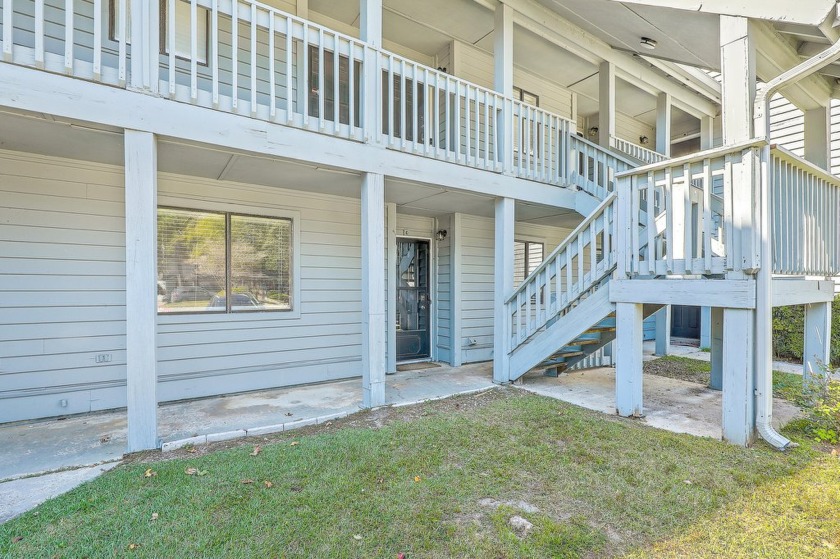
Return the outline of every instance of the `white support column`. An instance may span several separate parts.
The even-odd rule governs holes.
[[[494,354],[493,381],[500,384],[510,382],[510,364],[508,352],[510,344],[510,317],[506,315],[506,300],[513,290],[515,203],[515,199],[507,198],[497,198],[495,204],[495,252],[494,267],[495,271],[494,280]]]
[[[665,356],[669,354],[669,348],[671,340],[671,306],[667,305],[655,313],[655,324],[656,328],[655,335],[655,355],[660,356]]]
[[[387,359],[386,374],[396,373],[396,322],[397,280],[397,255],[396,232],[397,211],[395,203],[386,203],[387,219],[386,229],[387,239],[387,269],[386,273],[387,281],[387,318],[386,322],[387,348]]]
[[[642,417],[643,410],[643,305],[631,303],[617,303],[616,308],[616,382],[615,386],[616,396],[616,411],[618,415],[629,417]]]
[[[700,349],[707,349],[711,347],[711,307],[701,307],[700,328]]]
[[[753,442],[755,431],[755,388],[754,371],[756,354],[755,313],[751,310],[724,308],[722,366],[722,435],[723,439],[734,444],[748,446]]]
[[[360,36],[361,40],[377,48],[382,48],[383,10],[383,4],[382,0],[360,0]]]
[[[155,135],[148,132],[125,130],[124,143],[125,154],[126,302],[126,353],[128,452],[158,448],[157,423],[157,383],[156,332],[157,308],[157,148]]]
[[[715,121],[714,117],[707,116],[700,119],[700,127],[701,131],[700,142],[700,147],[702,151],[714,148],[714,127]]]
[[[130,24],[131,58],[130,87],[138,89],[142,89],[153,92],[158,91],[158,67],[160,43],[160,25],[159,4],[158,0],[136,0],[132,3],[126,3],[132,5]]]
[[[710,332],[709,341],[711,373],[709,387],[715,390],[722,390],[723,386],[723,339],[724,313],[722,308],[717,307],[713,307],[709,309],[709,330]]]
[[[599,71],[599,109],[598,132],[598,144],[604,147],[609,147],[611,137],[615,136],[616,94],[616,69],[614,63],[605,61],[600,64]]]
[[[753,105],[755,98],[756,55],[755,42],[748,18],[720,15],[720,32],[722,79],[723,138],[726,145],[748,140],[752,137],[753,123]]]
[[[452,365],[459,368],[463,363],[463,352],[464,340],[462,334],[462,279],[461,275],[462,269],[462,213],[454,213],[451,218],[451,225],[448,234],[450,241],[450,303],[451,307],[450,330]]]
[[[819,374],[823,371],[823,367],[829,363],[830,355],[831,322],[832,308],[831,303],[817,303],[805,305],[805,322],[803,364],[803,377],[806,381],[810,375]]]
[[[362,372],[363,406],[367,408],[380,406],[385,404],[386,341],[385,282],[385,268],[382,261],[385,251],[384,232],[385,226],[384,176],[380,174],[367,173],[362,176],[361,195],[362,290]]]
[[[662,92],[657,96],[656,117],[656,151],[670,158],[671,150],[672,99],[670,94]]]
[[[494,42],[494,89],[506,97],[512,97],[513,93],[513,23],[514,15],[512,7],[504,3],[497,3],[495,10],[495,16],[493,36]],[[511,103],[505,99],[502,104],[502,110],[497,113],[499,146],[497,156],[502,165],[503,173],[508,174],[513,174],[513,108]]]
[[[815,109],[804,111],[804,155],[805,159],[823,169],[829,170],[830,158],[831,135],[830,118],[830,109],[826,105]]]

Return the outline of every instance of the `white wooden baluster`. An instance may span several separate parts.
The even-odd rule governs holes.
[[[212,66],[211,71],[211,88],[212,104],[214,108],[218,108],[219,104],[219,15],[218,0],[211,0],[211,42],[210,42]]]
[[[419,139],[418,114],[421,108],[420,101],[418,95],[418,73],[419,75],[417,64],[412,64],[411,67],[412,71],[411,75],[412,79],[411,83],[412,95],[411,93],[412,103],[411,108],[412,112],[411,116],[412,120],[412,135],[410,139],[412,143],[412,151],[416,151],[420,147],[418,144]]]
[[[471,113],[470,106],[469,85],[465,84],[464,97],[463,95],[464,105],[465,141],[465,161],[468,166],[471,162]]]
[[[333,60],[333,115],[334,133],[338,134],[341,122],[340,115],[340,65],[341,57],[340,40],[338,34],[333,34],[334,45]]]
[[[657,260],[656,247],[657,225],[656,227],[657,216],[655,204],[656,193],[655,180],[655,176],[653,172],[648,172],[646,185],[647,189],[646,224],[645,224],[647,235],[647,256],[646,261],[648,269],[641,273],[652,275],[656,275],[656,262]],[[634,176],[633,182],[638,185],[638,178]],[[639,229],[633,224],[635,230]]]
[[[257,38],[258,34],[257,17],[257,5],[252,2],[250,13],[250,60],[249,64],[250,68],[250,113],[252,117],[256,117],[257,113],[257,95],[258,91],[257,82]]]
[[[489,121],[490,100],[488,92],[485,90],[483,94],[484,119],[483,120],[484,125],[483,129],[484,169],[490,168],[491,161],[490,154],[490,146]]]
[[[355,95],[355,58],[356,46],[355,42],[351,40],[349,43],[349,49],[348,72],[349,77],[348,82],[349,95],[348,96],[349,101],[348,114],[348,124],[349,136],[355,136],[355,117],[356,119],[355,104],[356,100]]]
[[[44,0],[35,0],[34,26],[35,38],[35,65],[40,68],[43,68],[44,64],[44,36],[45,32],[44,11]]]
[[[94,15],[93,60],[93,78],[97,81],[101,79],[101,67],[102,45],[102,11],[101,0],[93,0]],[[41,33],[44,33],[42,28]],[[43,52],[42,59],[43,61]],[[36,58],[37,61],[37,53]]]
[[[303,106],[299,108],[303,116],[303,123],[304,127],[308,127],[309,123],[310,109],[310,97],[312,93],[310,80],[309,44],[309,27],[306,22],[302,22],[302,39],[301,48],[303,52],[302,57],[303,59],[302,68],[298,68],[298,75],[303,75],[303,84],[302,91],[300,91],[298,97]]]
[[[318,110],[317,116],[320,130],[324,129],[326,120],[325,109],[326,84],[324,52],[324,35],[323,28],[318,28],[318,51],[317,84]]]
[[[462,97],[461,92],[461,81],[456,79],[454,81],[455,90],[454,99],[455,106],[454,109],[454,134],[455,132],[454,146],[456,161],[460,163],[462,161],[461,144],[461,101]]]
[[[175,51],[175,14],[176,0],[168,0],[166,14],[166,31],[168,51],[168,66],[169,94],[171,98],[175,98],[176,86],[176,75],[175,68],[176,64]],[[233,3],[234,13],[236,10],[236,0]]]
[[[290,16],[286,16],[285,35],[286,40],[285,57],[286,95],[286,116],[288,125],[293,123],[294,107],[296,96],[294,92],[294,84],[293,77],[297,71],[293,62],[293,22]],[[300,98],[299,94],[296,98]]]
[[[407,101],[406,82],[406,65],[404,59],[400,59],[399,88],[399,97],[400,101],[398,109],[399,113],[399,136],[401,149],[405,150],[407,133],[406,126],[406,112],[410,107]]]
[[[74,0],[65,0],[65,57],[64,64],[65,72],[72,75],[74,63]],[[120,65],[121,80],[124,80],[125,38],[125,9],[124,0],[120,0],[119,7],[120,19],[118,23]],[[7,22],[4,13],[4,24]]]
[[[430,131],[434,124],[430,114],[430,100],[428,99],[429,91],[429,69],[424,67],[423,82],[422,86],[423,96],[423,133],[420,139],[423,144],[423,153],[428,156],[429,152],[429,137]]]
[[[694,229],[692,217],[691,182],[691,168],[690,164],[686,163],[683,168],[682,195],[681,203],[683,204],[684,239],[683,256],[685,260],[685,273],[689,274],[693,272],[692,262]]]
[[[451,112],[450,101],[450,83],[451,79],[447,73],[445,76],[445,100],[444,137],[446,153],[446,160],[450,160],[453,148],[451,144],[452,140],[452,133],[450,127],[451,126],[450,119]]]
[[[3,56],[5,61],[12,61],[13,57],[13,45],[14,15],[13,0],[3,0]]]
[[[441,93],[440,82],[441,75],[439,72],[435,72],[434,87],[434,122],[431,123],[432,126],[434,147],[434,155],[436,158],[440,158],[441,143],[440,132],[440,113],[441,109],[440,104],[440,97]]]
[[[194,103],[197,99],[198,88],[197,85],[198,41],[198,31],[197,0],[190,0],[190,98]],[[253,12],[255,5],[252,5],[252,20],[254,19]]]
[[[276,66],[275,62],[276,54],[275,46],[276,20],[276,15],[273,11],[269,11],[268,15],[269,19],[268,34],[268,53],[269,75],[269,116],[270,120],[275,120],[276,116]]]
[[[477,168],[480,164],[481,127],[481,115],[480,106],[479,89],[474,87],[473,92],[473,98],[475,119],[474,144],[474,163]]]
[[[531,304],[532,286],[532,282],[529,281],[525,286],[525,306],[526,328],[526,336],[530,336],[533,332],[532,311]]]
[[[703,189],[703,239],[704,267],[706,273],[711,273],[712,265],[712,243],[713,227],[711,207],[712,193],[712,184],[711,163],[709,159],[703,159],[703,177],[702,181]]]

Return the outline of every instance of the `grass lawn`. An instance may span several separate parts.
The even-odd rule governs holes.
[[[784,455],[758,443],[753,450],[648,428],[638,422],[611,417],[510,388],[410,407],[378,410],[295,433],[179,453],[162,461],[160,453],[148,453],[0,527],[0,556],[13,558],[70,557],[386,557],[539,557],[726,557],[836,557],[840,556],[840,459],[815,448],[795,432],[786,432],[802,446]],[[515,514],[533,524],[528,532],[510,525]]]

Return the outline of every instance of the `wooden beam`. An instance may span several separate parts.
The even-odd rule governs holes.
[[[755,349],[755,324],[754,311],[741,309],[724,308],[722,363],[722,405],[722,435],[724,440],[742,446],[748,446],[753,442],[755,430],[755,386],[754,375]]]
[[[513,290],[515,202],[513,198],[497,198],[495,205],[494,307],[494,349],[493,382],[498,383],[510,383],[510,361],[509,354],[510,339],[509,326],[511,318],[506,315],[506,300]]]
[[[385,226],[384,175],[368,173],[363,176],[361,191],[362,294],[362,374],[363,406],[367,408],[381,406],[385,404],[386,340],[385,283],[385,268],[382,261],[385,251],[385,245],[383,233]]]
[[[655,304],[685,304],[688,300],[693,305],[752,309],[755,305],[755,283],[751,280],[736,280],[676,279],[668,280],[618,279],[610,282],[610,300],[615,303],[626,302],[639,302]]]
[[[833,281],[827,280],[781,279],[774,279],[772,288],[773,298],[773,307],[814,304],[833,301],[835,285]]]
[[[615,388],[616,410],[617,414],[626,417],[642,417],[643,410],[643,304],[619,303],[616,307],[616,381]]]
[[[670,94],[666,93],[660,93],[657,98],[656,115],[656,151],[670,158],[671,150],[672,110],[672,98]]]
[[[605,61],[600,64],[599,71],[599,88],[598,143],[606,149],[610,148],[612,138],[616,136],[616,69],[615,64]]]
[[[746,141],[753,137],[753,106],[756,95],[756,42],[753,24],[745,18],[722,16],[720,20],[720,42],[721,46],[723,141],[724,145]]]
[[[157,289],[157,148],[155,136],[148,132],[126,130],[124,135],[125,167],[126,310],[126,354],[128,453],[157,448],[159,443],[157,433],[157,359],[156,355]]]
[[[724,311],[722,308],[712,307],[709,313],[710,325],[710,342],[709,342],[711,370],[709,388],[716,390],[723,390],[723,347]]]

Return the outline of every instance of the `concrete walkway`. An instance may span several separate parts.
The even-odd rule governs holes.
[[[669,347],[669,355],[683,357],[703,361],[710,362],[711,354],[706,351],[701,351],[699,347],[695,345],[679,344],[671,344]],[[801,375],[804,367],[800,364],[777,360],[773,362],[773,370],[788,373]],[[644,355],[646,360],[654,359],[655,347],[655,342],[651,341],[644,342]]]
[[[126,412],[122,410],[0,426],[0,523],[5,521],[96,476],[119,463],[126,448]],[[223,434],[223,438],[280,431],[313,424],[319,418],[344,416],[360,410],[362,394],[359,378],[345,381],[249,393],[167,404],[158,407],[159,431],[164,444],[191,438],[214,439],[213,435]],[[390,405],[402,405],[449,396],[455,394],[492,388],[492,363],[479,363],[456,368],[443,366],[398,373],[387,377],[386,402]]]

